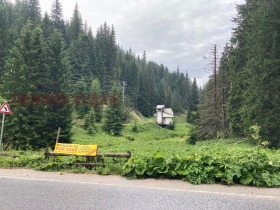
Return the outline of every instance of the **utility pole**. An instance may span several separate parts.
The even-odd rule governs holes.
[[[217,113],[216,114],[217,106],[217,46],[215,43],[214,48],[214,70],[213,68],[214,72],[214,92],[215,108],[215,116]]]
[[[125,94],[126,82],[124,81],[122,81],[122,97],[123,103],[124,105],[125,99]]]

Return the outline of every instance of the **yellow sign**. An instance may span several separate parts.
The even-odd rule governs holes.
[[[97,152],[97,145],[85,145],[73,144],[57,143],[55,146],[54,154],[55,153],[59,153],[72,155],[85,156],[96,156]]]
[[[80,156],[96,156],[97,152],[97,145],[79,145],[77,155]]]
[[[61,143],[57,143],[55,147],[54,153],[59,153],[68,154],[77,155],[79,144],[69,144]]]

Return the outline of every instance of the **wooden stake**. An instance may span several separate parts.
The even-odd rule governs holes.
[[[56,139],[56,145],[58,143],[61,129],[59,126]]]

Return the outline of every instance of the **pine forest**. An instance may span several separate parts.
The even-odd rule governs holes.
[[[71,142],[73,119],[83,119],[85,129],[92,134],[96,123],[103,123],[103,130],[113,136],[119,136],[127,119],[128,112],[132,110],[146,117],[154,117],[156,105],[162,104],[173,109],[175,113],[184,115],[184,120],[193,125],[195,136],[201,140],[232,137],[241,138],[252,137],[271,147],[278,148],[280,144],[280,0],[246,0],[245,4],[237,6],[238,15],[232,19],[236,26],[232,32],[232,36],[222,52],[217,52],[217,45],[212,45],[210,63],[211,75],[204,87],[198,87],[196,78],[190,78],[187,72],[181,72],[179,67],[175,70],[169,69],[163,64],[148,60],[145,50],[141,55],[134,54],[133,49],[123,49],[116,39],[117,29],[105,22],[94,32],[83,19],[77,3],[73,11],[72,17],[68,20],[64,19],[62,6],[59,0],[53,0],[50,14],[46,13],[42,15],[39,0],[0,0],[0,97],[9,102],[13,112],[5,123],[4,142],[20,149],[31,149],[52,147],[58,127],[61,127],[60,142]]]
[[[189,78],[187,72],[181,73],[178,66],[177,72],[170,72],[167,67],[146,59],[146,53],[136,56],[131,49],[125,50],[117,44],[114,26],[110,26],[106,22],[100,26],[96,32],[92,31],[83,20],[77,4],[69,21],[63,19],[63,9],[59,0],[54,0],[52,5],[51,14],[45,13],[42,18],[39,0],[18,0],[14,3],[7,0],[1,0],[0,14],[1,42],[0,65],[1,87],[1,96],[11,103],[13,114],[7,122],[5,136],[7,141],[13,142],[16,147],[27,148],[39,148],[53,145],[54,141],[48,141],[56,132],[58,127],[62,127],[61,141],[70,142],[73,112],[77,113],[78,118],[90,118],[94,121],[100,122],[102,117],[103,104],[107,104],[111,114],[115,116],[116,121],[112,133],[118,135],[125,118],[123,107],[129,107],[140,112],[146,118],[154,115],[156,104],[163,104],[172,107],[175,112],[182,112],[188,109],[192,102],[191,95],[191,86],[197,84]],[[122,100],[122,89],[125,89],[125,99]],[[107,127],[103,129],[110,132],[112,128]],[[118,100],[112,103],[113,108],[109,105],[114,100]]]
[[[221,56],[219,65],[215,62],[217,55],[216,45],[212,48],[212,73],[208,82],[203,90],[203,95],[200,102],[199,109],[199,118],[196,122],[199,134],[206,139],[220,137],[245,137],[252,136],[257,140],[261,141],[260,144],[265,144],[271,147],[279,147],[280,143],[280,35],[280,0],[247,0],[245,4],[237,6],[238,15],[233,20],[236,24],[236,28],[234,28],[230,42],[225,46]]]

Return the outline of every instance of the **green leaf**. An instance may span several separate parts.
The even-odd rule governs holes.
[[[243,174],[240,180],[240,181],[243,185],[247,185],[251,184],[252,180],[253,182],[254,177],[251,173],[247,172],[246,174]]]

